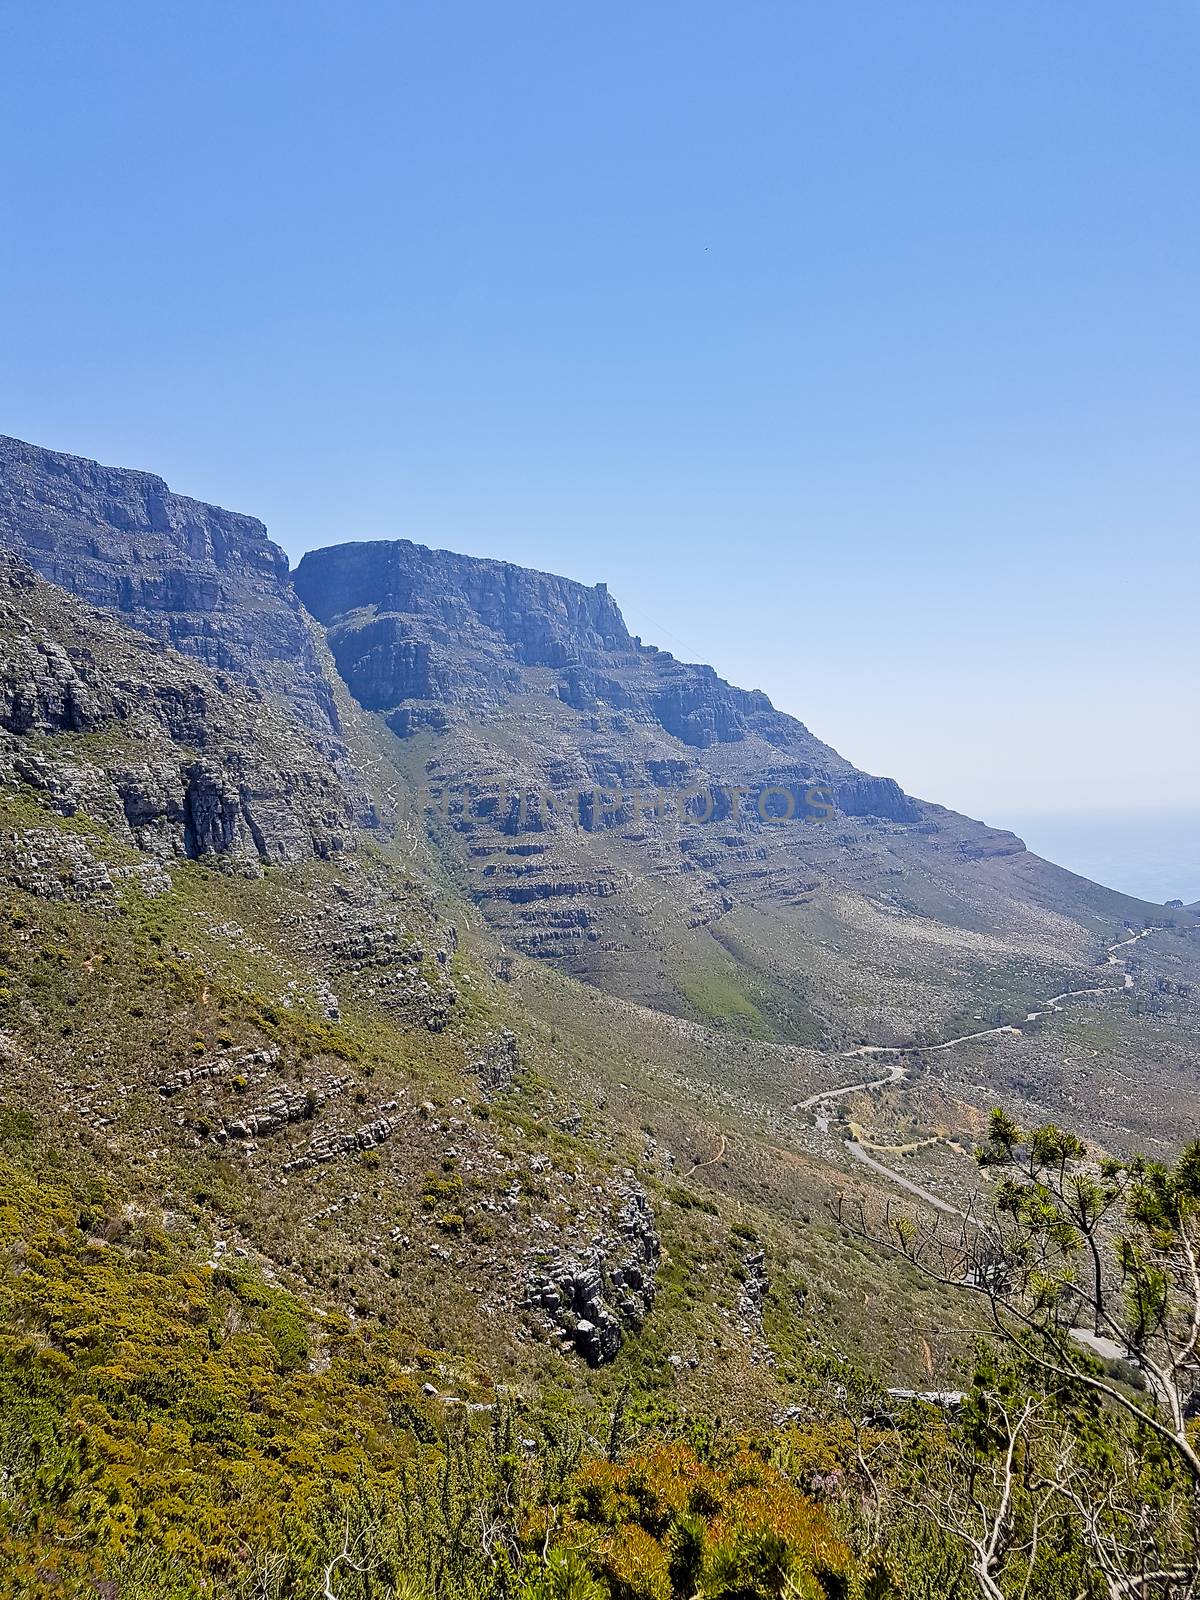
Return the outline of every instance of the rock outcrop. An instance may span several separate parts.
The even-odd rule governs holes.
[[[478,1076],[485,1097],[503,1093],[511,1089],[517,1081],[521,1071],[519,1044],[516,1034],[507,1028],[487,1040],[482,1052],[471,1066],[471,1071]]]
[[[333,547],[306,556],[293,576],[260,522],[172,494],[161,480],[0,438],[0,543],[20,550],[41,574],[155,640],[167,668],[121,665],[113,682],[74,661],[57,626],[38,644],[15,642],[0,767],[9,780],[39,789],[63,815],[85,814],[159,859],[186,854],[248,869],[342,849],[379,804],[421,857],[427,845],[405,814],[412,794],[453,882],[467,887],[503,944],[497,970],[511,978],[513,953],[542,958],[623,998],[730,1029],[794,1043],[904,1037],[944,1023],[979,965],[1043,959],[1062,942],[1054,917],[1108,920],[1136,906],[1032,857],[1018,838],[906,795],[895,781],[861,772],[762,694],[728,684],[710,666],[686,664],[632,636],[607,588],[395,541]],[[351,982],[397,1017],[442,1029],[458,999],[440,954],[424,961],[399,948],[340,961]],[[83,859],[58,876],[72,894],[106,893]],[[958,957],[947,967],[945,927],[986,941],[974,950],[952,935]],[[891,947],[899,934],[920,955],[896,962]]]
[[[611,653],[627,652],[634,646],[618,609],[602,584],[592,589],[568,580],[503,563],[430,550],[405,540],[339,546],[306,554],[295,574],[296,590],[315,617],[327,627],[337,667],[359,700],[375,709],[392,709],[409,700],[449,704],[494,704],[507,692],[521,691],[521,668],[562,668],[602,664]]]
[[[301,600],[325,627],[338,670],[362,706],[385,719],[427,800],[430,825],[471,883],[476,898],[507,945],[655,1005],[686,1007],[646,912],[665,901],[684,935],[764,898],[796,903],[813,892],[815,832],[802,824],[835,818],[872,828],[920,826],[924,810],[891,780],[861,773],[760,692],[735,688],[708,666],[686,664],[632,636],[606,587],[395,541],[340,546],[306,554],[293,577]]]
[[[649,1201],[640,1185],[630,1184],[621,1190],[613,1229],[598,1238],[577,1256],[565,1254],[538,1265],[530,1274],[525,1297],[526,1306],[541,1316],[546,1330],[556,1334],[563,1350],[575,1349],[593,1365],[605,1364],[617,1354],[626,1332],[639,1329],[653,1305],[661,1246]]]
[[[154,856],[205,859],[257,873],[266,864],[330,856],[354,845],[352,805],[322,749],[279,702],[144,638],[36,576],[18,557],[0,554],[0,780],[37,791],[62,816],[84,816],[111,834]]]
[[[133,883],[144,894],[151,897],[170,891],[171,877],[154,861],[114,867],[96,854],[85,835],[67,833],[55,828],[32,827],[20,829],[0,829],[0,876],[22,890],[43,899],[62,901],[112,900],[122,885]]]
[[[288,559],[258,520],[173,493],[162,479],[144,472],[111,467],[0,435],[0,545],[18,553],[44,578],[205,667],[281,700],[311,732],[351,797],[361,824],[374,819],[344,739],[338,687],[331,673],[324,640],[298,600],[290,582]]]
[[[679,786],[692,776],[694,762],[685,752],[745,742],[801,764],[806,782],[818,776],[843,784],[844,811],[915,821],[918,809],[891,780],[861,775],[794,718],[777,711],[763,692],[741,690],[722,680],[710,666],[686,664],[631,635],[605,584],[593,586],[501,562],[467,557],[402,541],[344,544],[305,554],[294,575],[295,589],[309,610],[326,627],[337,668],[361,704],[386,714],[393,729],[404,736],[423,728],[446,729],[456,717],[491,713],[524,695],[552,696],[582,717],[613,710],[685,747],[667,772],[670,757],[626,776],[644,787]],[[607,785],[615,776],[598,765],[585,776]]]
[[[391,1115],[380,1114],[371,1121],[347,1133],[324,1133],[313,1139],[303,1154],[284,1164],[282,1170],[285,1174],[299,1171],[331,1161],[342,1155],[371,1150],[391,1139],[397,1128],[397,1120]],[[380,1111],[393,1111],[396,1105],[392,1103]]]
[[[331,1097],[341,1094],[354,1082],[351,1076],[345,1075],[332,1078],[316,1086],[293,1090],[282,1084],[275,1086],[264,1103],[223,1124],[217,1135],[219,1141],[229,1138],[240,1140],[256,1139],[279,1131],[292,1123],[314,1117]]]

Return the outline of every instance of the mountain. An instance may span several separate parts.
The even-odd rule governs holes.
[[[812,1489],[771,1478],[771,1501],[812,1529],[898,1394],[970,1382],[980,1313],[955,1281],[932,1284],[837,1221],[838,1199],[962,1220],[986,1181],[971,1154],[994,1104],[1084,1132],[1096,1148],[1174,1158],[1194,1132],[1200,1068],[1200,916],[1115,894],[1033,856],[1019,841],[863,773],[768,700],[633,638],[606,589],[397,541],[317,550],[293,574],[259,522],[173,495],[159,479],[0,440],[0,1204],[0,1453],[14,1489],[0,1500],[0,1572],[21,1595],[241,1596],[323,1592],[365,1600],[398,1573],[439,1572],[430,1594],[668,1596],[680,1590],[664,1545],[616,1533],[617,1505],[638,1504],[662,1537],[726,1538],[738,1494],[760,1534],[766,1451]],[[514,1587],[511,1562],[532,1571],[569,1503],[607,1586]],[[844,1596],[842,1548],[816,1597]]]
[[[213,859],[244,872],[336,854],[356,843],[353,809],[334,769],[308,729],[261,692],[144,639],[39,577],[10,552],[0,553],[0,774],[9,785],[24,787],[64,818],[85,815],[117,839],[157,858]]]
[[[666,755],[635,770],[615,752],[595,756],[581,773],[586,783],[652,788],[656,778],[679,790],[692,775],[677,752],[737,745],[743,767],[758,762],[766,773],[785,762],[795,783],[829,783],[841,812],[915,822],[919,811],[891,779],[874,779],[858,772],[795,719],[776,711],[765,694],[737,689],[718,677],[712,667],[688,665],[631,635],[604,584],[592,588],[552,575],[396,541],[345,545],[306,554],[295,573],[296,592],[327,630],[339,671],[361,704],[384,713],[389,726],[403,738],[427,727],[460,730],[514,708],[514,702],[553,698],[595,725],[608,716],[614,742],[658,739]],[[611,825],[616,818],[584,817],[585,826]]]
[[[0,545],[16,551],[43,577],[207,667],[230,674],[260,691],[284,696],[294,714],[310,728],[351,789],[363,820],[368,807],[345,743],[340,692],[321,637],[297,601],[289,579],[288,561],[260,521],[172,493],[162,479],[147,473],[111,467],[0,435]]]
[[[341,545],[305,555],[293,579],[300,600],[326,629],[337,669],[355,697],[399,737],[397,756],[453,869],[508,946],[635,1001],[761,1036],[832,1047],[871,1039],[897,1045],[945,1032],[961,1013],[963,994],[983,988],[1014,1011],[1071,963],[1090,961],[1097,930],[1146,914],[1141,902],[1100,889],[1031,855],[1018,838],[905,795],[893,780],[861,772],[760,692],[736,689],[707,666],[688,665],[632,636],[606,588],[399,542]]]
[[[988,1023],[1018,1029],[1037,997],[1085,987],[1123,926],[1192,918],[1096,886],[1031,854],[1018,838],[905,794],[892,779],[863,773],[762,694],[728,685],[710,666],[686,664],[631,635],[608,589],[399,540],[339,545],[306,554],[294,575],[259,521],[174,495],[160,479],[5,439],[0,442],[0,537],[44,576],[293,716],[326,759],[355,823],[374,827],[385,809],[412,872],[444,882],[483,914],[505,961],[530,957],[621,1000],[663,1011],[732,1039],[797,1046],[826,1058],[863,1045],[918,1049]],[[1167,1045],[1165,1100],[1174,1105],[1187,1060]],[[1061,1062],[1036,1068],[1037,1082],[1062,1080]]]
[[[503,955],[534,958],[622,1000],[664,1011],[729,1037],[796,1045],[826,1055],[868,1043],[903,1049],[978,1030],[980,1020],[1018,1027],[1036,997],[1082,986],[1121,927],[1165,919],[1162,909],[1094,885],[1031,854],[1017,837],[905,794],[893,780],[862,772],[759,692],[732,687],[709,666],[686,664],[631,635],[608,589],[399,540],[339,545],[306,554],[294,575],[259,521],[173,494],[159,478],[0,439],[0,538],[48,578],[294,715],[329,761],[356,823],[400,828],[413,872],[442,876],[484,915]]]

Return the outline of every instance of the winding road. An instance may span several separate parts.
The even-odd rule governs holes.
[[[1023,1026],[1001,1025],[924,1046],[894,1046],[862,1045],[834,1056],[833,1061],[879,1056],[895,1058],[886,1075],[816,1092],[794,1106],[793,1111],[814,1110],[818,1132],[829,1132],[832,1101],[853,1094],[891,1086],[911,1077],[910,1058],[946,1051],[966,1043],[1006,1035],[1023,1036]],[[910,1178],[896,1172],[874,1157],[857,1140],[847,1139],[843,1143],[852,1157],[941,1212],[961,1216],[966,1214]],[[1039,1008],[1028,1012],[1025,1019],[1026,1026],[1062,1009],[1063,1002],[1084,996],[1118,993],[1133,987],[1133,976],[1126,971],[1121,986],[1107,984],[1064,991],[1042,1002]],[[1106,947],[1106,965],[1115,966],[1122,962],[1118,952],[1158,930],[1146,927]]]
[[[894,1171],[869,1153],[862,1144],[847,1138],[844,1143],[849,1154],[858,1161],[887,1178],[895,1184],[911,1193],[916,1197],[941,1212],[970,1220],[965,1212],[951,1203],[940,1198],[914,1180]]]

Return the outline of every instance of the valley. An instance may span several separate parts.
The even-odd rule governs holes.
[[[741,1431],[821,1418],[851,1381],[886,1391],[962,1390],[978,1358],[979,1316],[960,1278],[932,1284],[907,1260],[838,1221],[839,1195],[876,1214],[899,1196],[927,1221],[968,1217],[990,1180],[973,1158],[994,1107],[1082,1134],[1099,1157],[1177,1159],[1195,1133],[1200,1080],[1200,915],[1115,894],[1031,855],[1019,840],[860,771],[757,691],[742,691],[631,636],[608,590],[396,541],[315,551],[293,573],[259,522],[176,496],[159,480],[0,439],[0,905],[4,923],[0,1071],[14,1362],[36,1347],[65,1382],[89,1451],[153,1449],[149,1395],[194,1395],[196,1353],[155,1292],[149,1333],[124,1286],[158,1271],[225,1360],[251,1330],[275,1378],[253,1377],[248,1405],[312,1410],[311,1389],[337,1390],[300,1449],[261,1431],[253,1444],[300,1482],[336,1480],[356,1371],[371,1394],[367,1458],[384,1477],[416,1437],[444,1440],[448,1408],[482,1420],[516,1407],[540,1463],[562,1415],[601,1433],[632,1407],[643,1437],[679,1436],[713,1413]],[[168,1414],[194,1444],[209,1426],[228,1452],[239,1429],[209,1395]],[[166,1489],[146,1516],[178,1538],[187,1521]],[[27,1260],[40,1262],[42,1307],[25,1298]],[[202,1559],[221,1571],[220,1535]],[[179,1367],[161,1341],[194,1352]]]

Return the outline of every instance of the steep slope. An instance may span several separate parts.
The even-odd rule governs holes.
[[[690,1075],[718,1046],[704,1031],[660,1032],[650,1060],[630,1061],[629,1031],[646,1038],[648,1016],[595,989],[586,1002],[532,985],[454,898],[412,878],[420,852],[402,826],[392,839],[357,834],[346,790],[290,694],[254,685],[255,661],[213,670],[128,625],[36,575],[14,555],[0,564],[0,883],[5,911],[4,1078],[67,1162],[134,1185],[141,1203],[192,1211],[192,1224],[308,1297],[332,1298],[357,1316],[404,1326],[451,1361],[483,1351],[532,1378],[613,1362],[659,1383],[667,1338],[690,1352],[676,1383],[700,1399],[717,1391],[759,1416],[787,1392],[763,1355],[761,1314],[738,1311],[746,1250],[729,1221],[755,1215],[762,1239],[789,1261],[798,1251],[784,1231],[829,1188],[820,1162],[798,1153],[760,1213],[739,1182],[727,1198],[704,1199],[684,1182],[709,1135],[694,1123]],[[855,1277],[828,1224],[813,1227],[799,1255],[821,1279],[823,1304],[843,1303]],[[778,1088],[820,1086],[821,1061],[785,1051],[767,1064]],[[761,1166],[756,1116],[737,1089],[726,1102],[748,1165]],[[132,559],[121,531],[110,521],[94,530],[95,560],[117,566]],[[906,1343],[891,1370],[915,1377],[918,1357]],[[379,759],[407,749],[380,725]],[[703,1262],[704,1291],[689,1283],[687,1261]]]
[[[356,843],[352,807],[335,772],[309,730],[272,699],[155,644],[41,579],[18,558],[0,552],[0,777],[34,792],[64,817],[84,816],[124,842],[162,859],[211,857],[244,871],[260,873],[264,866],[335,855]]]
[[[348,750],[342,698],[321,637],[290,588],[287,558],[257,519],[174,494],[160,478],[148,473],[111,467],[0,435],[0,544],[18,552],[39,574],[192,659],[284,700],[296,716],[310,728],[349,789],[360,823],[373,821],[359,768],[358,752]]]
[[[617,736],[640,730],[670,740],[665,769],[630,774],[645,786],[681,787],[687,775],[675,746],[698,752],[738,744],[743,766],[788,762],[796,778],[827,780],[843,813],[916,821],[917,809],[890,779],[872,779],[857,771],[795,719],[776,711],[764,693],[739,690],[719,678],[711,667],[688,665],[629,634],[619,610],[602,583],[592,588],[552,575],[397,541],[345,545],[306,554],[295,573],[296,590],[314,616],[326,626],[339,671],[361,704],[384,713],[398,735],[488,720],[523,694],[550,695],[584,718],[617,711]],[[598,766],[582,776],[601,785],[620,781],[620,772]]]
[[[333,675],[325,641],[276,576],[242,602],[228,555],[149,552],[146,570],[219,575],[212,611],[122,604],[141,559],[115,508],[98,504],[76,579],[65,545],[53,557],[73,593],[0,556],[0,1213],[0,1591],[29,1597],[371,1595],[438,1568],[438,1594],[544,1592],[553,1541],[608,1561],[605,1594],[671,1593],[660,1492],[679,1488],[726,1532],[739,1491],[763,1531],[762,1428],[798,1417],[804,1432],[771,1434],[772,1452],[822,1498],[847,1479],[864,1436],[845,1417],[882,1414],[876,1384],[965,1383],[979,1312],[952,1286],[917,1284],[906,1264],[845,1233],[829,1213],[838,1192],[963,1208],[981,1180],[969,1147],[997,1093],[1028,1117],[1049,1113],[1116,1149],[1144,1136],[1167,1155],[1195,1128],[1200,951],[1189,912],[1139,906],[1036,860],[1017,842],[858,772],[767,701],[639,645],[603,590],[405,546],[314,559],[302,584],[365,711]],[[341,730],[256,635],[290,613],[301,622]],[[787,1478],[770,1478],[770,1504],[800,1528],[825,1527]],[[639,1505],[663,1541],[601,1525],[615,1499]],[[612,1463],[650,1429],[682,1442],[625,1471]],[[26,475],[10,537],[40,556]],[[82,599],[95,564],[123,577],[105,611]],[[426,822],[448,874],[425,851],[407,786],[427,792]],[[755,1428],[755,1451],[735,1453],[715,1417]],[[359,832],[362,794],[396,826]],[[641,785],[662,791],[662,807],[607,792]],[[594,1508],[597,1526],[557,1520],[567,1505]],[[815,1595],[855,1593],[837,1572]],[[927,1423],[941,1453],[946,1419]]]
[[[337,668],[357,698],[399,736],[399,755],[449,861],[507,945],[634,1000],[763,1036],[831,1046],[867,1040],[901,1044],[945,1032],[973,994],[1017,1016],[1028,995],[1051,991],[1065,972],[1092,964],[1099,934],[1149,913],[1142,904],[1087,883],[1030,855],[1019,839],[905,795],[894,781],[860,772],[762,694],[733,688],[708,667],[684,664],[630,635],[607,589],[400,542],[340,546],[305,555],[294,577],[302,601],[326,627]]]
[[[557,1028],[559,1001],[495,976],[496,950],[407,872],[404,850],[355,831],[347,799],[309,731],[273,698],[186,659],[52,585],[9,554],[0,561],[0,1150],[19,1104],[21,1137],[82,1185],[102,1184],[115,1210],[135,1211],[206,1254],[211,1272],[230,1259],[297,1294],[313,1318],[331,1309],[394,1331],[459,1386],[478,1387],[487,1371],[574,1387],[619,1359],[623,1377],[659,1384],[666,1339],[690,1351],[684,1386],[699,1398],[718,1391],[748,1414],[766,1415],[787,1393],[771,1365],[759,1367],[763,1332],[755,1320],[734,1321],[746,1248],[729,1226],[751,1214],[741,1196],[719,1206],[683,1184],[674,1145],[689,1138],[687,1114],[671,1113],[660,1140],[645,1133],[660,1092],[626,1061],[627,1009],[597,993],[566,1035]],[[828,1224],[804,1247],[837,1302],[848,1293]],[[816,1164],[797,1161],[783,1212],[824,1192]],[[705,1293],[683,1292],[685,1262],[704,1261]],[[691,1053],[662,1038],[655,1072]],[[905,1348],[896,1371],[912,1374],[914,1353]],[[763,1213],[764,1239],[780,1224]]]
[[[399,1023],[439,1037],[461,1017],[452,942],[393,923],[389,896],[432,903],[412,878],[436,882],[444,914],[463,928],[472,902],[486,918],[465,983],[488,990],[496,1033],[467,1046],[492,1074],[510,1075],[500,1033],[572,1041],[569,1061],[555,1044],[545,1064],[551,1123],[590,1103],[603,1141],[655,1123],[658,1179],[686,1169],[739,1206],[755,1193],[776,1225],[795,1226],[851,1158],[845,1137],[910,1154],[944,1195],[964,1197],[974,1180],[962,1156],[995,1098],[1095,1128],[1112,1147],[1181,1141],[1198,1063],[1196,917],[1124,898],[1037,859],[1016,838],[904,795],[893,781],[861,773],[762,695],[739,690],[632,638],[606,589],[397,542],[314,552],[296,574],[301,597],[327,628],[328,644],[274,564],[246,604],[301,621],[369,795],[395,824],[384,852],[357,852],[369,886],[366,902],[340,876],[363,789],[287,677],[288,657],[257,654],[226,553],[151,553],[148,568],[195,561],[218,580],[213,624],[248,641],[220,680],[92,613],[72,612],[67,596],[15,574],[8,772],[35,802],[160,862],[195,854],[248,869],[328,860],[337,876],[294,884],[286,913],[309,937],[275,922],[258,943],[291,949],[291,982],[327,998],[354,983],[385,1035]],[[97,501],[81,567],[129,575],[141,560],[113,508]],[[38,556],[42,522],[29,514],[31,467],[22,446],[9,533]],[[252,1120],[300,1106],[299,1089],[265,1081]],[[203,614],[185,609],[172,623],[196,650],[207,637]],[[23,685],[57,662],[31,722]],[[114,614],[158,633],[167,614],[119,608]],[[1161,927],[1161,939],[1129,948],[1124,925]],[[101,699],[100,726],[72,724],[90,694]],[[243,1119],[219,1102],[202,1117],[214,1129]],[[93,468],[65,457],[67,481],[93,481]],[[189,785],[202,773],[217,799],[188,800]],[[228,514],[199,507],[196,524],[217,529]],[[128,853],[108,877],[144,871]],[[21,844],[44,867],[44,840]],[[783,1141],[787,1173],[772,1168]]]

